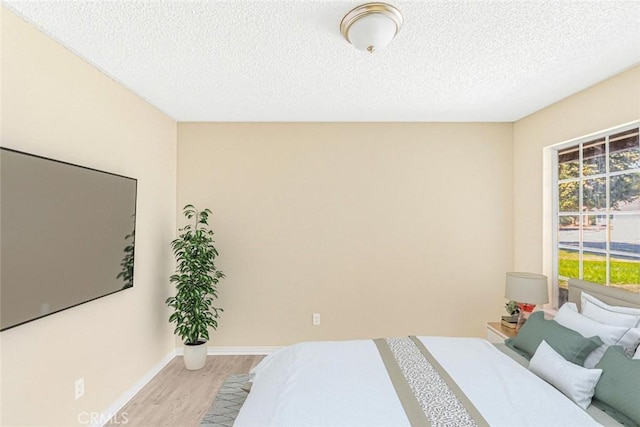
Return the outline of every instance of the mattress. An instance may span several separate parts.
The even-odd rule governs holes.
[[[596,420],[553,387],[522,366],[518,361],[485,340],[473,338],[435,337],[415,337],[416,347],[422,347],[433,361],[429,365],[442,370],[443,382],[452,381],[460,396],[452,397],[441,391],[430,392],[431,403],[426,404],[434,413],[425,413],[426,421],[415,421],[405,403],[381,354],[380,346],[389,344],[392,349],[400,343],[400,352],[406,352],[403,346],[412,346],[405,340],[389,340],[383,345],[377,340],[364,340],[300,343],[283,349],[265,358],[252,372],[252,389],[235,422],[235,427],[278,426],[324,426],[368,426],[464,425],[519,426],[585,426],[600,425]],[[412,384],[421,394],[425,386]],[[459,403],[465,407],[462,411],[457,407]],[[407,383],[414,382],[410,374]]]

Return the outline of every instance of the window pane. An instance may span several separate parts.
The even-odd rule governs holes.
[[[640,173],[629,173],[610,177],[611,196],[611,208],[614,210],[629,211],[640,211]]]
[[[573,147],[568,149],[558,151],[558,163],[559,167],[558,174],[559,179],[561,180],[569,178],[579,178],[579,147]]]
[[[611,239],[610,248],[612,251],[625,252],[640,255],[640,215],[611,215]]]
[[[587,179],[583,181],[583,210],[588,211],[604,211],[606,208],[606,178],[602,177],[603,178]]]
[[[626,170],[640,167],[640,150],[639,143],[638,130],[637,128],[611,136],[609,145],[610,155],[610,171],[612,172]]]
[[[575,215],[570,215],[568,216],[560,216],[558,223],[558,241],[560,245],[574,246],[579,247],[579,216]]]
[[[558,193],[555,213],[558,223],[556,233],[558,301],[561,305],[567,298],[567,280],[573,277],[607,286],[612,286],[640,294],[640,127],[631,129],[605,134],[600,138],[558,150],[557,155],[558,165],[556,185]]]
[[[559,200],[559,212],[578,212],[579,210],[578,199],[579,201],[579,185],[577,181],[573,182],[570,182],[559,184],[558,188]]]
[[[606,157],[605,140],[603,138],[596,141],[583,144],[583,174],[584,176],[606,173]]]
[[[602,254],[584,251],[582,260],[583,268],[583,279],[595,283],[606,284],[606,256]]]
[[[611,277],[610,282],[612,286],[618,287],[636,293],[640,293],[640,257],[626,257],[611,255],[610,260],[610,265]]]
[[[558,254],[558,272],[559,276],[566,278],[579,278],[579,254],[577,250],[563,249],[559,249]]]
[[[606,250],[606,215],[602,214],[603,215],[583,215],[583,247],[586,249],[595,249]]]

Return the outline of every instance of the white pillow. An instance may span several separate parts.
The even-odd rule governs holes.
[[[572,302],[565,302],[562,307],[567,307],[571,309],[571,310],[575,312],[579,312],[578,308],[576,304]]]
[[[639,346],[633,358],[634,359],[640,359],[640,348]]]
[[[557,353],[544,341],[542,341],[531,360],[529,366],[529,370],[551,384],[568,397],[584,410],[590,405],[597,384],[602,374],[602,369],[588,369],[567,361],[563,357]]]
[[[614,326],[640,327],[640,309],[609,305],[603,302],[589,294],[583,291],[581,294],[582,314],[590,318],[599,322]]]
[[[617,326],[612,326],[601,323],[591,319],[577,312],[577,306],[566,303],[560,309],[554,318],[555,321],[562,325],[579,333],[586,338],[597,336],[602,340],[603,344],[595,350],[585,359],[584,368],[594,368],[603,356],[609,346],[616,345],[620,345],[624,347],[627,354],[630,357],[640,343],[640,328],[632,328]]]

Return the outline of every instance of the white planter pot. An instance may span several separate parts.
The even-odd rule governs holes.
[[[201,342],[196,345],[184,345],[183,355],[185,366],[187,370],[197,370],[201,369],[205,366],[207,354],[207,347],[206,342]]]

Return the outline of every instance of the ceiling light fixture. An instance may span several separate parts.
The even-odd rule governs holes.
[[[357,7],[349,12],[341,21],[340,28],[342,35],[357,49],[369,51],[371,53],[385,48],[393,39],[402,26],[403,20],[402,16],[398,9],[386,3],[368,3]]]

